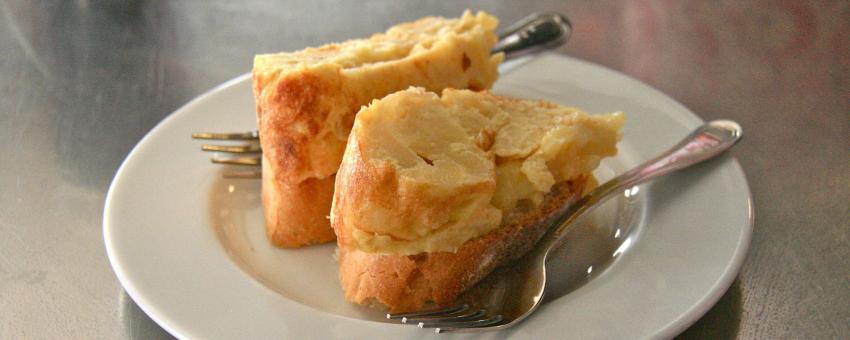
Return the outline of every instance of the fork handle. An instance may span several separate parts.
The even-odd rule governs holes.
[[[730,120],[717,120],[702,125],[677,144],[659,156],[640,165],[604,183],[574,203],[560,215],[556,217],[552,225],[550,233],[543,239],[536,249],[543,252],[544,256],[557,245],[574,223],[576,219],[586,212],[603,203],[615,195],[621,194],[625,190],[639,184],[715,157],[730,148],[742,138],[742,130],[739,124]]]
[[[535,13],[524,18],[509,27],[499,36],[499,40],[491,53],[497,53],[501,52],[505,53],[505,59],[511,59],[521,56],[535,53],[552,48],[560,46],[570,37],[572,30],[571,24],[567,18],[561,14],[549,12]]]

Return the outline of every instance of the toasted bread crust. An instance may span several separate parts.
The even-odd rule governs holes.
[[[294,247],[333,240],[334,236],[326,217],[329,212],[333,188],[334,177],[343,155],[346,141],[356,113],[362,105],[393,92],[413,86],[419,86],[438,92],[447,87],[481,89],[489,88],[498,76],[496,68],[503,55],[490,55],[490,49],[496,40],[492,27],[482,27],[472,35],[449,35],[441,38],[432,45],[400,59],[379,62],[354,68],[333,63],[301,64],[275,64],[274,55],[257,56],[252,74],[260,140],[263,151],[263,201],[266,217],[268,236],[277,246]],[[302,53],[326,54],[339,50],[341,45],[332,44],[316,49],[310,49]],[[484,14],[479,14],[479,20],[496,20]],[[429,21],[404,24],[411,28]]]
[[[455,252],[435,252],[407,256],[367,253],[344,244],[343,240],[338,240],[341,285],[348,301],[360,304],[369,304],[376,301],[386,305],[391,312],[417,311],[430,301],[440,306],[449,305],[463,292],[477,283],[498,267],[509,263],[529,252],[545,233],[553,217],[564,210],[571,203],[578,199],[593,180],[586,175],[573,180],[557,184],[547,196],[539,209],[528,210],[510,218],[512,222],[481,237],[466,242]],[[334,211],[334,228],[338,231],[345,227],[344,219]]]
[[[279,208],[266,210],[265,221],[268,238],[273,244],[284,247],[296,247],[333,241],[335,236],[331,228],[315,228],[328,223],[327,215],[330,210],[330,203],[332,198],[335,176],[322,179],[310,179],[297,183],[279,180],[275,177],[277,173],[263,169],[267,176],[263,176],[262,191],[262,201],[264,206]],[[304,200],[303,197],[312,197],[316,200]],[[269,163],[264,159],[263,163],[264,169]]]

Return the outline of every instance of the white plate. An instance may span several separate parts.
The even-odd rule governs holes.
[[[157,323],[176,336],[190,338],[311,338],[424,337],[431,334],[417,328],[364,320],[373,317],[375,312],[344,303],[337,281],[332,245],[293,250],[273,248],[264,238],[258,180],[221,180],[222,168],[208,164],[208,158],[188,136],[195,131],[246,131],[256,128],[250,79],[243,75],[195,99],[161,122],[135,147],[116,174],[107,196],[104,217],[104,237],[110,261],[127,294]],[[484,335],[488,337],[537,338],[548,336],[579,338],[640,338],[673,337],[698,319],[719,299],[734,279],[744,259],[752,230],[752,205],[746,180],[737,160],[728,156],[630,191],[632,197],[624,197],[599,212],[576,231],[561,254],[564,279],[548,302],[532,317],[514,329]],[[664,150],[701,123],[699,118],[673,99],[625,75],[576,59],[548,54],[516,67],[498,81],[495,92],[522,97],[545,99],[582,108],[590,112],[626,111],[627,119],[619,155],[604,162],[597,174],[604,180]]]

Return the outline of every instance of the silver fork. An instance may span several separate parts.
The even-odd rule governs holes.
[[[507,28],[504,33],[500,34],[499,40],[491,53],[505,53],[506,60],[514,59],[522,56],[536,53],[560,46],[570,38],[572,30],[571,24],[565,16],[555,13],[535,13],[524,18]],[[261,161],[258,131],[250,131],[238,133],[198,133],[192,134],[192,139],[219,140],[232,141],[230,140],[248,141],[237,145],[222,145],[206,144],[202,145],[202,151],[220,152],[240,155],[227,157],[215,156],[211,158],[212,163],[249,166],[261,166]],[[258,170],[247,170],[249,171],[225,172],[223,177],[230,178],[259,178],[262,173]]]
[[[500,330],[516,325],[534,312],[539,306],[546,292],[547,276],[546,257],[556,248],[578,218],[615,195],[619,195],[639,184],[715,157],[738,142],[742,136],[742,128],[736,123],[729,120],[716,120],[703,125],[670,149],[659,156],[638,166],[603,184],[570,206],[562,208],[562,212],[551,219],[550,229],[530,253],[513,265],[514,274],[497,280],[507,281],[495,284],[505,288],[492,292],[500,294],[502,298],[476,297],[481,301],[500,301],[488,305],[472,308],[468,305],[410,313],[386,314],[388,319],[397,320],[405,324],[413,324],[423,328],[434,328],[437,333],[457,331],[483,331]]]
[[[230,157],[212,156],[211,162],[217,164],[241,165],[250,166],[257,166],[261,165],[261,156],[257,155],[262,152],[259,142],[259,136],[258,131],[251,131],[239,133],[192,133],[192,139],[210,140],[243,141],[239,144],[224,145],[212,144],[203,144],[200,148],[204,151],[216,152],[242,155],[242,156]],[[261,178],[261,170],[235,171],[224,172],[224,178]],[[250,154],[248,157],[243,155]]]

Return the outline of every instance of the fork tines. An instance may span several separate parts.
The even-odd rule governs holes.
[[[492,326],[500,323],[503,319],[502,315],[496,315],[485,319],[454,322],[447,322],[422,328],[435,328],[435,333],[441,333],[459,331],[483,327]]]
[[[258,179],[262,178],[262,172],[258,170],[250,170],[246,171],[239,171],[225,172],[223,175],[224,178],[231,179]]]
[[[259,135],[257,130],[239,133],[209,133],[205,132],[199,133],[193,133],[192,136],[193,139],[220,140],[259,140]]]
[[[262,151],[260,146],[254,143],[247,143],[249,144],[233,145],[225,145],[203,144],[201,149],[204,151],[218,152],[233,153],[259,153]]]
[[[243,165],[253,166],[257,166],[261,164],[261,160],[260,157],[254,156],[247,156],[245,157],[212,157],[210,162],[217,164]]]
[[[415,324],[422,328],[434,328],[437,333],[447,332],[493,325],[502,321],[502,315],[488,316],[486,310],[481,310],[471,311],[469,305],[462,305],[445,308],[409,313],[387,314],[387,319],[399,319],[402,324]]]
[[[259,166],[261,163],[261,158],[258,154],[262,152],[261,146],[258,143],[259,139],[258,130],[245,132],[235,133],[213,133],[205,132],[192,134],[192,139],[232,141],[247,141],[240,144],[219,145],[215,144],[203,144],[200,148],[204,151],[237,154],[254,154],[254,155],[234,157],[221,157],[216,155],[211,158],[211,162],[217,164],[223,164],[247,166]],[[260,171],[254,170],[248,171],[228,172],[224,174],[224,178],[260,178]]]

